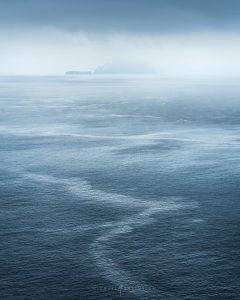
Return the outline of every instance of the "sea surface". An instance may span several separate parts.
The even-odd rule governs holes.
[[[156,78],[128,78],[87,76],[83,77],[0,77],[0,208],[1,225],[0,236],[0,299],[94,299],[162,299],[166,300],[191,299],[240,299],[240,238],[240,87],[238,79],[199,79],[192,80]]]

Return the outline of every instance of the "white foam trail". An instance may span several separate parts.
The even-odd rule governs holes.
[[[111,252],[111,248],[109,245],[113,239],[116,239],[120,236],[131,232],[137,228],[141,227],[154,221],[154,215],[160,212],[179,209],[189,207],[180,203],[181,198],[175,197],[162,198],[160,202],[152,201],[148,201],[119,194],[111,193],[95,189],[86,181],[77,178],[65,179],[58,178],[50,175],[44,175],[32,173],[25,173],[22,177],[39,182],[49,182],[55,184],[59,184],[65,188],[70,192],[80,196],[83,198],[85,197],[101,204],[105,203],[106,204],[116,206],[116,204],[133,211],[134,215],[126,217],[119,221],[106,222],[98,227],[100,229],[106,229],[106,231],[94,240],[90,247],[90,252],[96,264],[103,276],[119,288],[117,290],[124,292],[130,292],[138,297],[142,299],[159,299],[161,296],[160,291],[149,284],[147,284],[134,275],[121,268],[114,260],[109,257],[109,252]]]
[[[126,114],[109,114],[105,116],[107,116],[121,118],[142,118],[140,119],[144,118],[157,119],[164,119],[160,116],[148,115],[142,115]]]
[[[91,252],[94,258],[97,265],[107,279],[117,286],[119,290],[132,293],[136,296],[142,299],[159,299],[161,295],[160,291],[154,287],[149,284],[146,284],[143,280],[139,279],[140,276],[137,277],[123,269],[110,258],[108,254],[111,252],[111,248],[108,246],[112,239],[117,239],[121,235],[132,232],[135,229],[143,226],[149,223],[153,222],[153,215],[161,211],[180,209],[182,206],[173,202],[166,205],[149,202],[142,211],[135,214],[135,216],[131,216],[124,219],[122,221],[113,223],[111,228],[106,232],[98,237],[91,245]]]

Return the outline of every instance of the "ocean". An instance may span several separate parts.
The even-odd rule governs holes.
[[[237,79],[183,79],[88,76],[70,77],[16,77],[0,77],[0,186],[1,220],[0,291],[1,299],[114,299],[240,299],[240,262],[239,258],[240,240],[240,87]]]

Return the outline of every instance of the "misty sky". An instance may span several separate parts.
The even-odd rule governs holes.
[[[145,62],[155,67],[159,74],[174,75],[240,75],[240,0],[113,0],[0,0],[0,74],[62,74],[67,70],[93,69],[98,65],[106,62],[127,61]]]

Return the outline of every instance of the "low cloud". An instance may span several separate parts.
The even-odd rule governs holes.
[[[213,32],[203,32],[183,34],[161,34],[157,35],[117,33],[119,32],[108,34],[93,34],[79,31],[72,33],[45,27],[37,30],[28,31],[9,30],[1,30],[0,35],[1,44],[0,51],[0,63],[1,67],[0,71],[1,75],[22,74],[28,75],[33,74],[57,74],[61,75],[67,70],[94,70],[97,66],[107,62],[133,61],[147,63],[156,69],[160,75],[169,76],[230,75],[240,75],[240,36],[236,34]]]

